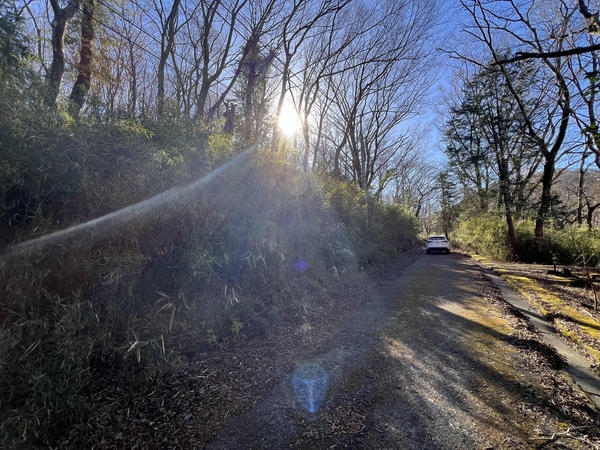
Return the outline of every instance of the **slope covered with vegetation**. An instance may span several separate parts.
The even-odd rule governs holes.
[[[64,189],[60,203],[32,205],[40,213],[22,225],[13,220],[7,227],[26,242],[9,247],[2,260],[2,410],[2,428],[5,444],[25,443],[48,444],[76,425],[84,429],[104,407],[93,400],[109,383],[118,385],[123,392],[177,371],[178,363],[186,354],[243,337],[263,336],[283,321],[298,327],[308,324],[311,311],[334,300],[333,294],[352,274],[369,264],[381,262],[412,246],[416,238],[416,222],[393,206],[371,205],[367,215],[363,193],[347,184],[306,175],[285,163],[285,153],[249,152],[220,167],[210,168],[208,152],[195,151],[195,158],[204,158],[205,176],[107,217],[100,214],[146,197],[191,175],[178,173],[175,159],[151,143],[162,135],[112,128],[114,143],[104,147],[135,159],[116,165],[113,158],[99,158],[97,167],[112,159],[105,171],[72,173],[78,189]],[[89,136],[89,129],[70,128],[69,143]],[[89,146],[71,148],[71,160],[85,159]],[[149,176],[160,157],[167,160],[160,177]],[[37,142],[34,148],[50,160],[43,142]],[[40,198],[47,194],[45,186],[34,186]],[[37,180],[41,176],[24,170],[19,173]],[[48,165],[55,168],[61,161],[51,160]],[[21,193],[34,188],[23,184]]]
[[[45,119],[36,112],[36,139],[20,134],[31,112],[26,105],[16,112],[7,100],[1,102],[2,116],[12,118],[3,129],[2,159],[12,163],[2,168],[2,228],[6,247],[0,264],[2,290],[0,376],[2,445],[56,445],[70,432],[81,436],[96,433],[110,412],[127,404],[130,395],[150,383],[159,383],[177,373],[195,352],[249,338],[262,338],[282,322],[297,328],[310,326],[311,315],[328,303],[341,301],[335,294],[357,271],[390,258],[410,247],[416,240],[416,221],[393,206],[368,202],[363,190],[346,183],[297,171],[287,150],[273,152],[251,148],[244,153],[235,151],[228,136],[215,129],[195,131],[172,124],[143,124],[124,121],[101,127]]]
[[[269,135],[269,109],[276,98],[265,90],[270,63],[256,42],[238,46],[240,54],[222,61],[236,61],[238,71],[226,92],[235,87],[235,99],[245,102],[243,111],[220,113],[224,97],[215,103],[214,79],[201,81],[212,96],[194,96],[194,110],[177,111],[175,94],[165,92],[165,73],[173,69],[162,59],[157,80],[143,79],[142,45],[130,47],[132,62],[141,64],[130,73],[128,89],[115,78],[120,69],[111,52],[135,41],[122,35],[117,46],[107,16],[133,24],[130,18],[92,0],[61,5],[53,1],[47,12],[0,4],[0,120],[0,292],[0,447],[86,445],[98,442],[114,411],[126,411],[135,395],[175,379],[197,353],[254,339],[263,340],[284,323],[291,330],[309,330],[320,310],[345,301],[340,293],[368,266],[382,263],[411,247],[416,242],[417,220],[397,206],[383,203],[371,187],[388,183],[379,176],[393,166],[357,166],[352,170],[369,172],[369,178],[357,183],[355,174],[318,168],[316,157],[308,170],[308,147],[302,153],[275,132]],[[32,29],[24,25],[23,17],[54,13],[49,36],[54,52],[45,66],[41,39],[36,54]],[[317,13],[324,17],[342,10],[341,6]],[[191,87],[177,99],[185,103],[192,95]],[[169,20],[175,20],[180,3],[174,2]],[[265,10],[264,21],[275,20],[273,10]],[[348,167],[338,151],[336,167]],[[65,58],[74,62],[77,74],[65,65]],[[316,12],[302,4],[303,14]],[[265,65],[252,74],[258,60]],[[70,96],[64,89],[70,82],[73,89]],[[162,49],[169,58],[178,52]]]

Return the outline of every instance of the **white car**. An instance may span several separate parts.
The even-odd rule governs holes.
[[[432,235],[427,238],[426,243],[426,253],[428,254],[432,252],[441,252],[450,253],[450,245],[448,239],[443,235]]]

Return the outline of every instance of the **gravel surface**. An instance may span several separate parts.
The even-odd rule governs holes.
[[[118,441],[106,442],[106,446],[147,447],[166,441],[174,448],[319,448],[332,447],[377,448],[600,448],[598,414],[564,371],[562,359],[551,348],[541,343],[529,324],[501,298],[500,292],[471,260],[458,254],[436,255],[414,254],[379,272],[358,281],[362,288],[346,291],[348,302],[338,309],[323,310],[321,317],[314,317],[311,330],[281,329],[263,341],[254,341],[220,353],[200,355],[180,380],[153,402],[146,398],[121,420],[130,431],[118,433]]]

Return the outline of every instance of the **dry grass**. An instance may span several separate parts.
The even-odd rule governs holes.
[[[0,447],[88,446],[102,439],[107,423],[114,423],[115,411],[126,411],[140,396],[174,381],[187,367],[187,359],[208,349],[223,350],[252,339],[266,339],[283,325],[308,334],[324,310],[335,310],[342,301],[338,294],[357,273],[362,258],[384,247],[398,253],[398,244],[411,238],[406,218],[396,211],[387,217],[384,210],[373,224],[374,230],[388,230],[361,240],[361,204],[354,205],[352,212],[341,218],[330,208],[320,180],[311,179],[263,156],[259,163],[241,164],[210,178],[211,182],[200,189],[178,189],[176,198],[116,215],[114,221],[98,220],[102,227],[81,227],[48,240],[40,246],[20,247],[28,251],[3,254],[0,263],[0,291],[5,295],[0,306],[0,337],[4,341],[0,353]],[[364,253],[355,251],[354,246],[360,238]]]
[[[600,369],[600,312],[594,309],[595,296],[594,290],[588,282],[588,273],[583,268],[575,267],[566,268],[574,277],[559,276],[555,271],[555,267],[551,265],[522,264],[493,261],[474,254],[473,258],[483,265],[496,271],[514,288],[522,295],[548,320],[553,321],[558,331],[578,346],[588,357],[597,369]],[[599,290],[597,281],[594,289]]]

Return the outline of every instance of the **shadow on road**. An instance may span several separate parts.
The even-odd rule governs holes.
[[[342,329],[328,344],[306,355],[296,364],[311,363],[309,374],[326,374],[328,385],[321,404],[311,412],[293,389],[294,373],[283,373],[278,387],[251,410],[231,420],[208,448],[283,447],[328,447],[332,446],[410,448],[471,448],[485,446],[530,446],[532,436],[552,431],[558,421],[587,428],[591,423],[590,416],[569,417],[550,393],[561,384],[569,383],[560,377],[548,377],[561,363],[558,357],[547,362],[548,351],[527,338],[518,337],[495,306],[483,298],[487,283],[480,270],[463,256],[452,255],[420,255],[407,267],[396,267],[381,276],[367,303],[358,311],[349,315]],[[525,360],[519,348],[526,348],[536,355],[535,363]],[[228,433],[231,428],[245,432]],[[304,396],[311,390],[304,386]]]

